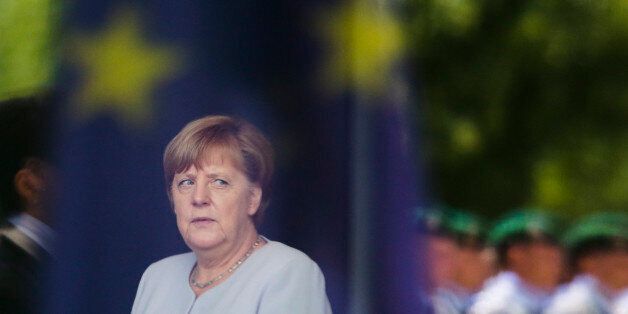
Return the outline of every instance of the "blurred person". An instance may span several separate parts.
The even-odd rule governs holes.
[[[48,97],[5,100],[0,105],[0,146],[2,150],[0,165],[0,208],[6,220],[0,228],[0,313],[35,313],[41,310],[41,289],[43,282],[43,267],[52,255],[54,234],[51,228],[51,216],[48,210],[47,193],[51,187],[50,178],[52,172],[50,163],[46,161],[46,147],[48,142],[45,136],[49,134],[49,116],[46,105]]]
[[[324,277],[316,263],[300,251],[259,235],[257,227],[269,201],[271,177],[273,172],[272,147],[265,137],[252,125],[244,120],[223,116],[208,116],[188,123],[167,145],[163,160],[167,193],[174,211],[178,228],[184,241],[193,252],[168,257],[150,265],[141,278],[131,313],[332,313],[325,289]]]
[[[450,231],[454,236],[458,248],[457,253],[453,283],[449,288],[452,296],[458,305],[458,313],[464,313],[471,304],[475,295],[482,287],[484,282],[495,274],[495,254],[493,248],[486,245],[486,232],[483,220],[478,216],[469,212],[458,210],[450,213],[448,219],[448,224]]]
[[[428,279],[427,296],[419,296],[428,300],[424,303],[428,303],[435,313],[457,313],[460,306],[457,299],[452,294],[449,289],[453,284],[456,272],[456,261],[458,250],[454,237],[448,226],[446,212],[450,210],[440,206],[435,206],[428,208],[421,208],[417,210],[417,223],[419,231],[420,239],[426,251],[424,256],[426,261]]]
[[[455,270],[456,244],[452,235],[447,225],[445,208],[435,207],[434,208],[422,209],[419,215],[419,223],[426,242],[427,256],[427,261],[430,276],[429,285],[433,288],[445,286],[453,281]]]
[[[564,237],[564,241],[569,254],[569,263],[573,275],[575,276],[571,282],[561,287],[544,313],[568,314],[585,313],[589,314],[628,313],[628,308],[622,308],[620,295],[628,293],[628,214],[604,212],[587,216],[573,226]],[[617,304],[613,310],[614,299]]]
[[[500,271],[496,276],[488,280],[469,309],[469,313],[485,314],[496,313],[539,313],[547,303],[550,295],[558,284],[563,274],[563,255],[562,250],[557,240],[558,234],[558,226],[556,221],[549,216],[536,209],[524,209],[511,212],[507,216],[496,223],[489,235],[489,241],[495,248]]]

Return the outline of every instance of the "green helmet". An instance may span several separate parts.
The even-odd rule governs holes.
[[[516,236],[521,236],[528,237],[532,239],[541,239],[554,240],[558,239],[559,233],[559,223],[555,218],[539,209],[535,208],[525,208],[512,211],[497,222],[490,232],[488,240],[491,245],[498,246]]]
[[[451,238],[456,241],[459,245],[466,246],[483,246],[485,236],[484,223],[480,217],[474,214],[454,208],[441,205],[419,208],[415,212],[416,224],[420,231],[430,234],[443,236]]]
[[[483,246],[485,238],[485,224],[482,218],[479,216],[469,212],[456,209],[452,209],[447,214],[447,225],[449,230],[455,237],[459,245],[464,246]]]
[[[449,230],[447,226],[447,220],[446,222],[447,215],[444,213],[448,210],[447,207],[440,205],[428,207],[420,207],[415,210],[414,214],[415,224],[419,231],[431,234],[442,234],[446,235],[449,234]]]
[[[582,219],[571,227],[562,239],[565,246],[569,249],[573,249],[590,240],[597,239],[616,239],[622,241],[628,241],[628,214],[617,212],[602,212],[593,214]]]

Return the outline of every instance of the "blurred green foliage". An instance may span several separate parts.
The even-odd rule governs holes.
[[[420,88],[422,96],[419,119],[427,145],[427,165],[430,176],[430,188],[435,197],[453,206],[467,208],[494,217],[511,208],[522,206],[538,206],[550,209],[564,217],[573,218],[598,210],[628,210],[628,1],[622,0],[410,0],[409,26],[414,56],[420,64]]]
[[[52,84],[54,61],[53,36],[56,12],[53,0],[0,0],[0,101],[9,98],[29,95],[38,92]]]

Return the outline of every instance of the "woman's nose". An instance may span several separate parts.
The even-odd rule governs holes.
[[[202,206],[207,205],[210,203],[209,190],[205,187],[199,184],[197,184],[194,188],[194,189],[192,197],[192,201],[194,206]]]

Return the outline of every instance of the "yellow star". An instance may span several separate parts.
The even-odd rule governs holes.
[[[171,49],[151,45],[143,38],[137,16],[129,9],[124,9],[114,15],[109,26],[101,33],[90,37],[78,36],[74,44],[76,61],[80,64],[84,75],[82,83],[75,96],[74,103],[75,112],[78,119],[84,120],[98,113],[107,112],[115,114],[124,121],[135,126],[146,126],[152,119],[151,97],[153,90],[172,75],[176,67],[176,53]]]
[[[323,26],[323,32],[329,40],[331,49],[327,65],[323,71],[323,83],[328,89],[336,92],[346,88],[352,88],[365,95],[377,95],[382,93],[391,81],[391,72],[393,63],[401,57],[403,46],[402,30],[397,20],[391,15],[387,9],[377,7],[368,0],[354,1],[343,7],[334,15],[327,19]]]

